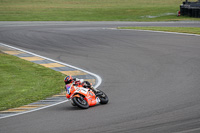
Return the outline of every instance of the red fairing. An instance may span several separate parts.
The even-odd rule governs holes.
[[[96,99],[96,97],[93,91],[92,91],[87,88],[82,88],[84,87],[79,84],[77,84],[77,86],[72,85],[74,84],[69,85],[69,84],[65,86],[66,88],[66,93],[67,91],[66,96],[66,98],[71,99],[74,97],[80,97],[80,95],[85,97],[83,98],[88,102],[89,106],[93,106],[97,104],[98,103]]]

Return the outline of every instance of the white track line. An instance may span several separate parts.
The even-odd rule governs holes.
[[[43,58],[47,60],[55,62],[63,65],[68,66],[73,68],[84,72],[94,76],[97,78],[97,83],[94,87],[96,88],[99,87],[102,81],[101,77],[95,74],[80,68],[64,63],[58,61],[42,56],[36,54],[22,49],[18,48],[8,45],[1,43],[0,44],[1,45],[17,50],[33,55],[39,57]],[[36,111],[50,107],[63,103],[68,101],[69,100],[64,100],[66,101],[59,102],[55,104],[50,105],[36,109],[28,111],[15,114],[3,117],[0,118],[1,119],[10,117],[19,115],[28,113]]]
[[[200,128],[195,128],[197,129],[184,130],[186,131],[174,132],[175,133],[188,133],[196,131],[200,131]]]
[[[160,31],[146,30],[132,29],[123,29],[111,28],[107,28],[105,29],[117,30],[121,30],[134,31],[142,31],[149,32],[162,33],[174,34],[181,35],[193,36],[197,36],[200,37],[200,35],[196,34],[182,33],[176,32],[172,32]]]

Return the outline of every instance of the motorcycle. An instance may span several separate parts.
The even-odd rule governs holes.
[[[86,109],[90,107],[90,106],[94,106],[98,104],[107,104],[109,100],[107,96],[103,91],[99,90],[100,91],[96,94],[90,89],[89,88],[85,88],[80,84],[68,84],[64,87],[66,87],[66,98],[71,100],[72,103],[70,103],[74,106],[78,106],[79,108]]]

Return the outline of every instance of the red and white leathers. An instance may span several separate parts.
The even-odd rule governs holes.
[[[95,94],[99,92],[99,91],[92,86],[92,84],[87,81],[82,80],[84,79],[72,78],[72,76],[66,76],[64,79],[65,84],[74,84],[76,86],[77,85],[81,85],[85,88],[88,88],[92,90]]]

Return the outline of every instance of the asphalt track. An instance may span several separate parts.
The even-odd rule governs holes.
[[[108,94],[110,100],[109,104],[92,107],[86,110],[82,110],[71,106],[69,102],[34,112],[3,119],[0,119],[0,133],[69,133],[73,132],[80,133],[85,132],[89,133],[102,132],[108,133],[112,132],[116,133],[120,132],[127,133],[189,133],[200,133],[200,49],[200,36],[193,36],[176,34],[139,31],[114,30],[109,28],[121,26],[181,26],[200,27],[200,22],[162,22],[148,23],[126,22],[0,22],[0,42],[26,50],[52,59],[70,64],[97,74],[101,77],[103,81],[99,88]]]

